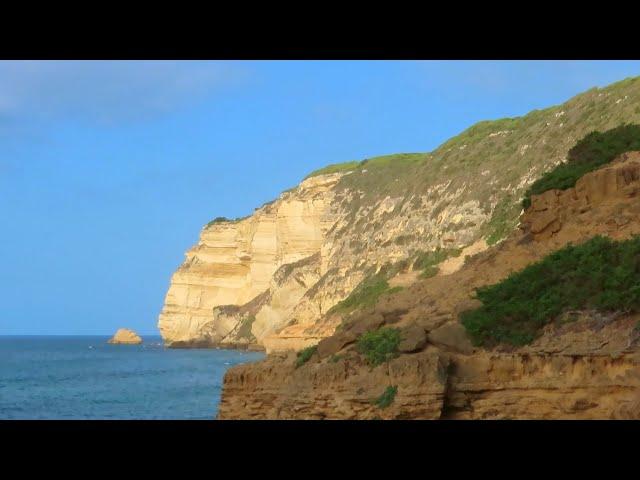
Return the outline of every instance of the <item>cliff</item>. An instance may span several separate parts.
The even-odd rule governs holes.
[[[187,252],[185,261],[173,276],[159,321],[159,329],[166,344],[176,346],[183,344],[253,344],[288,320],[287,315],[292,303],[318,279],[320,272],[317,258],[328,228],[334,223],[331,207],[332,189],[342,173],[311,178],[303,182],[292,192],[283,193],[279,199],[256,210],[250,217],[237,221],[214,222],[203,229],[198,244]],[[298,275],[292,280],[290,273],[291,265],[297,266]],[[303,275],[300,271],[304,263],[308,264]]]
[[[624,154],[610,164],[580,178],[573,189],[549,191],[532,197],[532,205],[522,214],[520,227],[501,243],[466,258],[459,267],[428,278],[419,278],[402,290],[381,297],[375,305],[353,313],[333,335],[320,341],[305,364],[292,351],[270,355],[261,362],[233,367],[226,373],[219,418],[354,419],[380,418],[465,419],[569,419],[640,418],[640,314],[623,311],[604,313],[588,310],[569,312],[571,319],[560,318],[547,325],[530,345],[482,347],[473,344],[459,321],[459,314],[480,304],[474,294],[475,288],[495,283],[571,243],[578,244],[601,234],[619,241],[640,235],[640,151]],[[356,348],[356,339],[385,325],[399,329],[402,339],[397,357],[372,367]]]
[[[186,259],[173,276],[159,320],[159,328],[166,344],[175,347],[224,345],[232,347],[248,346],[273,352],[303,349],[333,334],[343,317],[333,313],[353,292],[363,288],[384,271],[390,288],[407,286],[425,270],[431,252],[463,252],[462,256],[450,258],[438,268],[446,274],[458,270],[465,256],[499,242],[517,226],[521,211],[519,200],[529,185],[546,171],[563,162],[574,142],[592,130],[605,130],[624,122],[640,122],[640,80],[632,78],[603,89],[592,89],[562,104],[519,117],[478,123],[429,153],[399,154],[334,165],[313,173],[298,186],[243,220],[213,222],[202,230],[198,243],[186,253]]]

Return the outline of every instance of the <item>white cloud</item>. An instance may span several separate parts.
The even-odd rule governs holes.
[[[231,62],[143,61],[0,61],[0,118],[47,120],[62,118],[71,118],[81,121],[108,123],[144,119],[169,112],[207,97],[241,78],[244,72],[237,63]]]

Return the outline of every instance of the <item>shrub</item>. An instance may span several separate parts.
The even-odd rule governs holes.
[[[397,386],[388,386],[385,390],[381,396],[376,399],[374,403],[381,409],[386,408],[392,404],[397,393]]]
[[[370,365],[376,366],[389,360],[397,356],[398,346],[400,342],[400,331],[395,328],[384,327],[377,330],[364,333],[358,339],[356,347],[358,351],[365,356]]]
[[[434,250],[429,252],[423,252],[419,253],[413,265],[413,270],[422,270],[420,277],[423,278],[428,278],[437,274],[439,270],[437,267],[438,264],[450,257],[458,257],[461,253],[461,249],[447,249],[438,247]]]
[[[402,289],[402,287],[395,287],[391,288],[388,283],[386,277],[386,272],[381,272],[364,279],[351,293],[348,297],[334,305],[328,312],[328,314],[339,313],[345,314],[360,308],[374,305],[382,294],[394,293]]]
[[[629,124],[620,126],[604,132],[593,131],[577,143],[568,153],[566,163],[559,165],[533,183],[525,193],[522,205],[525,209],[531,205],[531,195],[540,194],[551,189],[558,189],[563,190],[573,187],[578,179],[587,173],[591,172],[608,163],[622,153],[633,150],[640,150],[640,125]]]
[[[218,223],[231,222],[235,223],[248,218],[252,215],[246,215],[248,216],[241,217],[237,217],[233,219],[228,218],[223,216],[217,217],[213,220],[207,223],[206,227],[210,227],[213,225]]]
[[[249,315],[245,317],[241,320],[240,328],[239,326],[237,333],[238,338],[244,338],[252,340],[255,340],[255,336],[253,334],[251,330],[254,322],[256,318],[255,315]]]
[[[333,354],[330,358],[331,363],[336,363],[341,360],[344,356],[342,355],[337,354]]]
[[[597,236],[578,246],[570,245],[553,253],[496,284],[476,289],[477,298],[482,302],[482,307],[461,313],[460,319],[475,344],[487,346],[503,343],[514,345],[524,345],[533,341],[540,329],[563,313],[570,310],[589,309],[600,311],[625,311],[640,312],[640,236],[621,242],[615,242],[605,237]]]
[[[488,245],[493,245],[507,236],[514,228],[517,222],[518,204],[510,194],[498,202],[495,208],[491,218],[486,225],[486,241]]]
[[[222,217],[217,217],[211,221],[207,223],[207,227],[211,226],[214,224],[223,222],[227,222],[232,221],[226,217],[224,217],[220,216]]]
[[[313,355],[317,351],[317,346],[316,345],[305,348],[297,353],[297,357],[295,365],[296,369],[301,366],[307,362]]]

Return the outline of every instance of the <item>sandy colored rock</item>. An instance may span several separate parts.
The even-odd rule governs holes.
[[[355,315],[344,331],[360,334],[385,324],[385,315],[397,311],[394,326],[408,332],[417,326],[427,331],[428,343],[418,352],[400,352],[398,358],[372,369],[346,341],[341,330],[336,333],[337,340],[323,340],[328,352],[324,357],[317,356],[298,369],[294,369],[293,361],[269,356],[263,361],[231,368],[226,374],[219,414],[219,418],[310,418],[361,419],[365,418],[468,419],[640,419],[640,315],[621,312],[606,314],[588,311],[572,312],[572,321],[560,319],[547,325],[536,340],[526,347],[499,346],[493,349],[473,348],[458,320],[459,313],[479,304],[473,297],[476,288],[496,282],[570,243],[581,243],[596,235],[606,235],[618,241],[640,235],[640,205],[634,192],[640,189],[640,152],[626,155],[579,180],[574,191],[543,195],[543,203],[534,196],[532,207],[524,213],[521,228],[504,241],[469,258],[456,272],[421,280],[390,296],[373,309]],[[387,386],[398,386],[396,397],[387,409],[379,409],[373,403]],[[547,215],[550,209],[558,220],[535,234],[529,227],[538,214]]]
[[[399,352],[410,353],[422,350],[427,342],[427,336],[424,328],[419,325],[412,325],[400,331],[401,333],[401,341],[398,347]]]
[[[338,174],[311,178],[301,184],[295,191],[282,194],[279,199],[258,209],[250,217],[237,221],[218,222],[204,228],[197,245],[187,252],[185,261],[172,278],[158,325],[165,343],[197,341],[212,344],[259,341],[289,321],[291,310],[305,293],[321,277],[319,254],[326,230],[335,222],[330,208],[332,197],[330,189],[342,175]],[[263,301],[247,313],[253,318],[250,330],[252,337],[239,338],[237,334],[246,316],[227,308],[217,307],[242,306],[255,301],[258,297]]]
[[[451,321],[429,332],[428,337],[429,342],[443,348],[464,353],[472,353],[474,348],[469,339],[463,326],[458,321]]]
[[[124,328],[120,328],[122,329],[118,329],[114,336],[110,339],[109,339],[107,343],[112,344],[141,344],[143,339],[139,336],[132,330]]]

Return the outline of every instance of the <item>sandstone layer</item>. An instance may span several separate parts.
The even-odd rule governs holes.
[[[279,199],[258,209],[250,217],[237,221],[224,221],[204,227],[197,245],[187,252],[185,262],[173,276],[159,321],[159,329],[164,340],[168,345],[184,343],[205,344],[250,344],[256,342],[288,320],[286,313],[294,301],[321,275],[317,259],[326,230],[333,224],[330,187],[336,183],[340,174],[312,178],[304,182],[293,192],[284,193]],[[292,277],[288,268],[275,275],[282,266],[295,265],[306,258],[311,260],[310,267]],[[274,283],[279,287],[271,294]]]
[[[464,419],[526,418],[545,419],[640,418],[640,316],[621,312],[606,315],[589,311],[573,312],[574,320],[553,322],[546,327],[539,338],[526,347],[477,348],[472,345],[458,319],[459,313],[480,304],[474,297],[475,288],[498,281],[570,243],[579,243],[599,234],[620,240],[640,234],[640,153],[632,152],[579,180],[574,189],[548,192],[532,198],[532,206],[523,214],[520,228],[499,244],[465,258],[464,264],[450,273],[419,280],[399,292],[382,297],[375,306],[355,313],[330,337],[320,340],[310,361],[296,369],[294,352],[270,355],[261,362],[233,367],[226,373],[219,418],[322,418],[333,419],[394,418],[457,418]],[[403,339],[398,357],[375,368],[369,367],[354,347],[358,335],[385,325],[399,327]],[[398,388],[394,402],[386,408],[379,408],[374,401],[390,386]]]
[[[117,331],[112,338],[108,340],[108,343],[113,344],[142,344],[142,339],[133,330],[122,328],[117,330]]]

